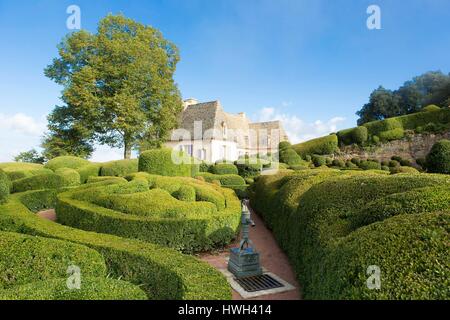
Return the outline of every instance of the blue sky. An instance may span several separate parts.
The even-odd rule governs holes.
[[[0,31],[1,35],[0,66],[0,161],[10,160],[13,154],[38,146],[45,124],[45,117],[59,101],[61,88],[43,75],[43,69],[57,55],[56,44],[70,31],[66,27],[66,8],[72,4],[80,6],[82,28],[95,32],[98,20],[109,13],[120,13],[161,30],[166,38],[174,42],[180,49],[181,59],[177,69],[176,80],[184,98],[194,97],[202,101],[219,99],[226,110],[235,113],[243,111],[254,120],[281,119],[294,142],[325,134],[335,130],[354,126],[357,118],[354,113],[366,102],[370,92],[379,85],[394,89],[414,76],[430,70],[450,71],[450,0],[413,0],[405,1],[383,0],[219,0],[81,1],[77,0],[9,1],[0,0]],[[382,30],[370,30],[366,28],[367,6],[375,4],[381,8]],[[120,152],[100,147],[93,160],[105,160],[120,156]]]

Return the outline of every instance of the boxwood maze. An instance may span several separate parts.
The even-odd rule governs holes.
[[[445,175],[419,174],[380,175],[375,172],[338,172],[334,170],[315,170],[311,172],[300,172],[296,173],[282,172],[277,175],[260,177],[255,183],[251,191],[251,203],[273,230],[281,246],[287,253],[302,285],[305,299],[450,299],[450,262],[448,252],[450,217],[450,177]],[[372,265],[380,266],[381,272],[381,290],[370,290],[367,286],[367,268]]]
[[[106,186],[88,185],[62,193],[57,196],[56,210],[59,222],[84,230],[113,234],[123,237],[143,240],[173,248],[186,252],[202,251],[226,244],[235,237],[239,225],[240,209],[240,203],[233,191],[215,186],[190,178],[153,176],[148,174],[146,179],[137,179],[130,182],[118,183]]]
[[[36,197],[41,197],[43,191],[30,191],[25,193],[13,194],[7,203],[0,206],[0,230],[62,240],[86,246],[100,253],[104,259],[106,265],[107,273],[112,277],[138,285],[146,294],[148,299],[231,299],[231,291],[225,279],[218,271],[190,256],[179,253],[175,250],[147,242],[119,237],[111,235],[85,231],[62,225],[37,217],[27,208],[27,204],[36,192]],[[14,296],[17,292],[8,292],[8,296]],[[25,287],[25,292],[33,292]]]
[[[11,169],[4,173],[0,171],[2,190],[0,205],[0,247],[8,250],[0,250],[0,299],[231,299],[231,290],[225,278],[215,269],[191,256],[183,254],[178,251],[190,252],[208,249],[226,244],[235,236],[239,224],[240,203],[233,191],[188,177],[164,177],[141,172],[129,174],[125,179],[121,177],[110,177],[86,176],[88,183],[75,186],[77,167],[85,168],[92,165],[69,158],[72,169],[58,164],[62,161],[54,161],[49,170],[40,167]],[[82,290],[68,290],[66,284],[67,276],[66,272],[70,262],[80,267],[82,274]],[[59,222],[55,223],[38,217],[33,213],[42,209],[56,207]],[[8,173],[14,176],[14,170],[48,170],[10,181]],[[13,188],[18,181],[23,188]],[[49,183],[57,176],[57,183]],[[26,183],[20,180],[34,178]]]

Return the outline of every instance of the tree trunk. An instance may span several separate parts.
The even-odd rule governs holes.
[[[130,159],[131,157],[131,143],[129,141],[125,141],[124,144],[124,159]]]

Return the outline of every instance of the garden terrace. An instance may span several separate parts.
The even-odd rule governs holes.
[[[449,176],[428,174],[412,174],[384,175],[374,171],[363,171],[314,170],[294,173],[282,171],[279,175],[258,178],[250,193],[252,206],[257,210],[272,229],[281,246],[287,253],[295,269],[307,299],[449,299],[448,280],[450,276],[447,242],[450,218],[449,203]],[[368,290],[366,284],[366,268],[371,265],[379,265],[383,275],[381,290]]]

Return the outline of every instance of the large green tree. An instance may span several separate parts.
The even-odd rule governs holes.
[[[384,89],[382,86],[372,92],[368,103],[363,106],[356,114],[360,117],[357,123],[360,125],[370,121],[379,120],[391,117],[413,113],[418,111],[430,104],[435,104],[441,107],[445,107],[449,105],[450,99],[450,75],[446,75],[439,71],[432,71],[413,78],[413,79],[404,83],[401,87],[394,91]]]
[[[45,70],[45,75],[64,87],[62,96],[65,106],[55,108],[52,125],[54,130],[50,130],[50,143],[53,139],[52,131],[61,134],[73,133],[71,143],[78,142],[81,146],[88,142],[94,142],[124,149],[124,158],[130,158],[132,149],[141,145],[144,139],[150,140],[150,145],[159,145],[167,138],[169,133],[176,125],[177,114],[182,110],[181,98],[173,77],[179,57],[178,50],[175,45],[165,39],[159,31],[149,26],[143,25],[121,15],[109,15],[100,21],[96,35],[83,30],[71,34],[63,40],[59,47],[59,56]],[[65,118],[58,115],[65,114]]]

